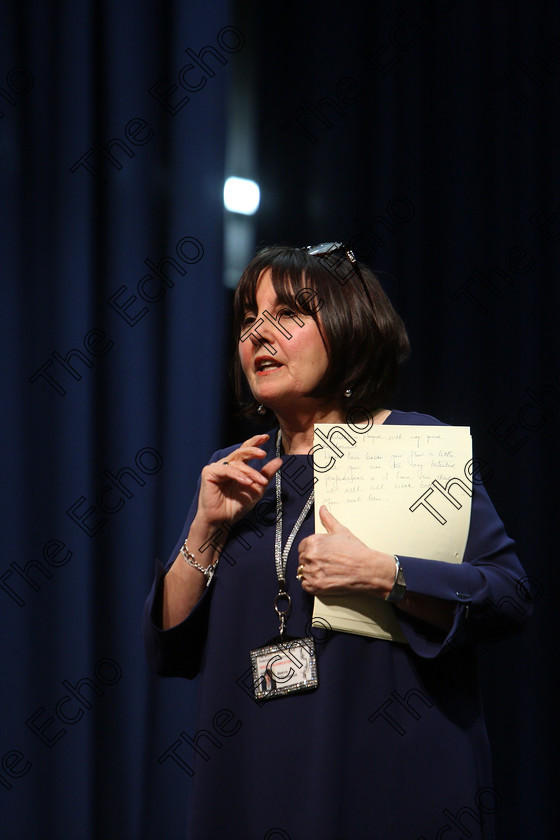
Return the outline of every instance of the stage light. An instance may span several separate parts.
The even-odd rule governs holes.
[[[226,181],[224,187],[224,205],[228,211],[248,215],[253,215],[259,207],[260,197],[260,190],[258,184],[252,180],[236,177],[229,177]]]

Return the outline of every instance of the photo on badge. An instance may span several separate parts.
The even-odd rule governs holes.
[[[272,698],[292,693],[306,691],[317,688],[318,684],[316,660],[313,638],[300,638],[267,646],[251,651],[251,659],[255,697],[260,700]]]

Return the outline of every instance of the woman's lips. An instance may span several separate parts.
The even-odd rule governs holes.
[[[263,374],[275,371],[283,365],[277,359],[269,355],[262,355],[256,357],[254,364],[256,374]]]
[[[265,365],[266,366],[257,369],[256,374],[258,376],[263,376],[271,374],[278,370],[282,367],[282,363],[273,363]]]

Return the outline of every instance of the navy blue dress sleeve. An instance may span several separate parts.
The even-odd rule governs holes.
[[[526,586],[527,578],[518,559],[514,541],[510,539],[484,487],[473,485],[473,492],[470,528],[463,562],[458,564],[413,557],[399,557],[403,569],[407,591],[435,597],[455,603],[454,621],[448,635],[437,634],[422,622],[397,609],[397,614],[404,633],[412,648],[418,655],[430,658],[470,642],[483,642],[502,638],[523,628],[532,611],[530,590]]]

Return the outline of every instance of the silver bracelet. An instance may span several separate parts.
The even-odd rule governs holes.
[[[218,561],[214,564],[210,564],[206,568],[197,563],[195,557],[188,549],[187,540],[185,540],[180,550],[186,562],[204,574],[207,579],[206,586],[209,586],[215,571]]]

